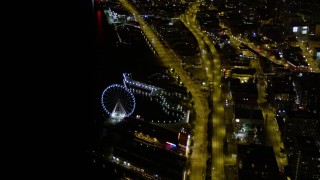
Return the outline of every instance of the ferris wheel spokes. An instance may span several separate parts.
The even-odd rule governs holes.
[[[101,99],[103,109],[109,115],[112,122],[118,122],[124,118],[130,116],[133,112],[135,108],[136,104],[134,96],[130,90],[123,85],[118,84],[114,84],[109,86],[103,91]]]
[[[121,103],[119,102],[118,101],[114,108],[111,114],[111,118],[118,119],[120,120],[127,116],[128,116],[128,114],[124,108],[123,107]]]

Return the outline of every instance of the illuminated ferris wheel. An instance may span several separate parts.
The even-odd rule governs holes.
[[[132,114],[135,108],[136,104],[134,96],[132,92],[127,88],[123,85],[119,84],[112,84],[105,89],[102,94],[101,100],[104,111],[108,114],[109,114],[111,118],[117,121],[129,116]]]

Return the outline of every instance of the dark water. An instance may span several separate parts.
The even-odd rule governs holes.
[[[103,129],[101,126],[101,121],[103,121],[105,112],[103,111],[100,99],[103,91],[106,87],[112,84],[122,84],[122,73],[127,72],[132,74],[134,79],[144,79],[153,74],[162,70],[162,66],[159,66],[159,62],[143,41],[137,43],[131,47],[123,47],[121,48],[117,47],[117,36],[113,26],[108,24],[105,16],[102,10],[96,8],[94,15],[95,46],[94,71],[94,92],[93,96],[94,102],[93,101],[94,113],[92,117],[93,124],[89,133],[91,137],[87,145],[89,147],[97,141]],[[107,178],[108,179],[117,179],[119,178],[113,166],[109,164],[107,168],[101,168],[101,165],[92,165],[92,157],[88,154],[87,161],[89,170],[92,178],[99,179]],[[141,110],[150,112],[152,111],[149,107],[140,108]],[[118,168],[118,174],[120,171]]]
[[[122,73],[126,72],[128,73],[132,73],[134,79],[144,79],[149,76],[157,72],[161,72],[161,68],[157,59],[146,45],[144,39],[140,42],[135,43],[135,45],[130,47],[124,47],[120,48],[116,46],[117,40],[117,36],[113,26],[108,24],[105,16],[102,10],[97,9],[95,13],[96,25],[96,54],[97,58],[95,63],[94,78],[95,83],[94,89],[96,102],[95,106],[98,113],[99,114],[102,109],[100,102],[100,98],[103,91],[106,87],[112,84],[122,84]]]

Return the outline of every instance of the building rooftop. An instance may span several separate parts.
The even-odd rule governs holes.
[[[302,119],[300,120],[311,119],[318,120],[319,118],[319,116],[318,116],[314,113],[306,111],[292,111],[288,112],[287,116],[288,118],[286,119],[297,119],[295,120]]]
[[[316,145],[315,139],[311,137],[303,136],[298,136],[297,138],[297,142],[303,157],[309,157],[320,158],[320,154],[319,150],[320,150]]]
[[[238,154],[237,159],[238,165],[238,169],[239,175],[238,173],[239,180],[244,179],[272,179],[274,180],[281,179],[280,176],[278,167],[273,149],[273,147],[271,146],[257,145],[253,144],[251,145],[238,145]]]
[[[235,107],[235,118],[244,119],[250,119],[263,120],[264,118],[261,110],[259,109],[249,109],[245,108]]]
[[[270,87],[274,93],[292,93],[293,91],[293,87],[292,83],[289,79],[289,77],[283,77],[273,76],[275,77],[271,77],[269,84],[268,82],[268,87]]]
[[[235,93],[245,93],[256,94],[258,93],[257,89],[256,84],[252,83],[240,83],[240,80],[236,78],[230,80],[230,87],[232,92]]]
[[[168,141],[173,143],[177,143],[178,139],[178,133],[180,132],[175,132],[171,130],[149,123],[145,121],[130,117],[126,117],[119,125],[120,126],[122,130],[134,133],[135,132],[140,132],[153,138],[154,137],[158,139],[160,141],[164,142]]]

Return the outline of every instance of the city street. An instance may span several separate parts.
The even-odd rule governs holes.
[[[184,19],[183,17],[180,18],[197,39],[199,44],[199,48],[205,50],[203,43],[206,43],[210,50],[213,56],[213,59],[208,59],[207,56],[203,56],[204,64],[207,71],[209,81],[212,82],[213,88],[212,96],[213,108],[213,135],[212,150],[213,154],[212,161],[212,180],[222,180],[226,179],[225,175],[224,166],[223,142],[223,138],[225,137],[224,107],[224,106],[221,100],[222,95],[221,94],[221,61],[218,53],[215,48],[213,44],[208,38],[200,29],[195,21],[196,13],[198,10],[200,3],[196,3],[189,7]],[[205,54],[209,52],[205,52]],[[211,66],[210,64],[214,64]]]
[[[193,140],[192,153],[190,158],[191,162],[191,170],[190,179],[203,179],[206,167],[206,163],[207,157],[203,147],[206,147],[206,129],[208,113],[207,106],[208,108],[207,98],[201,90],[199,85],[194,82],[183,69],[181,64],[181,60],[173,54],[171,50],[167,49],[161,42],[153,31],[144,20],[139,16],[139,12],[134,9],[127,1],[121,0],[122,5],[133,14],[137,15],[136,16],[136,20],[141,24],[141,29],[150,42],[152,42],[152,45],[156,51],[160,58],[166,66],[175,69],[175,72],[180,76],[181,80],[187,88],[192,94],[195,105],[194,104],[197,115],[196,119],[195,134],[192,138]]]
[[[267,103],[265,98],[266,92],[265,93],[266,87],[266,83],[264,82],[259,82],[258,84],[257,82],[258,96],[258,104],[264,116],[266,123],[266,129],[268,141],[270,146],[273,146],[274,151],[278,165],[279,169],[283,171],[284,166],[288,163],[287,162],[286,158],[280,158],[280,147],[284,148],[283,147],[283,143],[280,140],[280,136],[279,131],[276,131],[274,127],[278,125],[276,125],[275,117],[275,113],[268,108]],[[262,75],[263,73],[259,63],[259,59],[252,59],[251,62],[251,66],[256,69],[256,76]],[[240,42],[232,36],[233,35],[227,34],[231,37],[230,40],[233,45],[237,47],[240,46],[241,42]],[[258,80],[261,81],[263,80]]]

